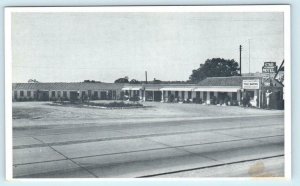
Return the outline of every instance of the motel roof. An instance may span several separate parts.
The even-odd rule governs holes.
[[[230,77],[209,77],[203,80],[198,83],[199,86],[205,86],[209,87],[213,86],[224,87],[232,86],[241,87],[242,85],[243,80],[252,79],[261,79],[261,77],[253,76],[232,76]]]
[[[191,90],[200,91],[213,91],[234,92],[242,88],[242,84],[243,80],[254,79],[262,79],[262,77],[252,76],[234,76],[230,77],[209,77],[201,81],[197,84],[138,84],[106,83],[92,82],[62,83],[13,83],[12,88],[15,90],[46,90],[44,91],[57,90],[77,91],[80,90],[141,90],[145,89],[149,91],[193,91]],[[282,85],[278,84],[274,81],[272,82],[277,84],[274,86],[282,87]]]
[[[121,89],[123,86],[123,84],[107,83],[96,83],[98,82],[92,83],[83,82],[80,82],[76,83],[13,83],[12,88],[16,90],[16,89],[21,90],[75,90],[112,90]]]

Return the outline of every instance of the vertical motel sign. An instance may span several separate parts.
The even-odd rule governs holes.
[[[276,62],[264,62],[264,66],[262,68],[263,80],[263,84],[266,86],[271,86],[271,79],[273,79],[274,78],[276,74],[278,69],[276,68],[278,68],[276,64]]]
[[[275,75],[277,71],[278,66],[277,68],[276,62],[264,62],[264,66],[262,67],[262,71],[264,78],[274,78]]]

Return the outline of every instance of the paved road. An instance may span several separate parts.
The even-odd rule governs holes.
[[[83,177],[87,178],[102,177],[203,177],[216,176],[220,177],[235,176],[283,176],[284,164],[284,144],[283,115],[256,116],[208,119],[201,119],[197,118],[182,121],[178,120],[147,122],[134,121],[124,124],[118,122],[107,125],[92,123],[85,125],[58,125],[22,127],[14,128],[13,133],[13,177],[57,177]]]

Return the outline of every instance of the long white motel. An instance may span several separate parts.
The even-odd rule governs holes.
[[[232,77],[212,77],[204,79],[197,84],[152,84],[150,83],[134,84],[87,82],[71,83],[13,83],[12,88],[12,97],[13,101],[54,101],[60,99],[68,100],[86,98],[90,100],[129,100],[132,98],[137,98],[141,101],[172,102],[209,104],[230,105],[243,105],[243,100],[247,98],[253,107],[263,107],[266,101],[265,93],[268,90],[272,92],[271,98],[272,108],[277,109],[282,109],[284,104],[283,93],[283,85],[274,79],[266,84],[261,77],[249,76],[234,76]]]

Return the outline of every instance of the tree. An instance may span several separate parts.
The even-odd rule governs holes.
[[[129,82],[128,78],[129,79],[126,75],[126,77],[117,79],[116,81],[115,79],[115,83],[129,83]]]
[[[154,77],[153,84],[158,84],[162,83],[162,81],[155,78]]]
[[[140,82],[138,80],[134,79],[133,79],[128,83],[133,84],[140,84]]]
[[[231,60],[220,58],[213,58],[211,59],[207,59],[204,64],[200,64],[200,68],[197,69],[192,71],[192,73],[189,78],[192,82],[198,82],[206,78],[207,77],[223,77],[234,76],[239,75],[239,64],[235,61],[232,58]]]
[[[28,83],[37,83],[39,82],[35,79],[30,79],[29,78]]]

